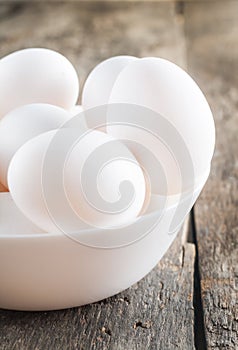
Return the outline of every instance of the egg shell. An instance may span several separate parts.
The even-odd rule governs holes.
[[[79,91],[79,83],[76,71],[68,59],[59,53],[52,50],[41,48],[30,48],[17,51],[4,57],[0,61],[0,118],[12,110],[22,105],[34,103],[46,103],[55,105],[67,109],[71,109],[77,102]]]
[[[157,134],[155,136],[162,141],[166,140],[167,146],[174,145],[174,155],[175,161],[179,151],[182,159],[182,154],[179,149],[182,143],[185,145],[190,155],[193,168],[194,177],[194,181],[202,176],[210,165],[211,159],[214,151],[215,141],[215,129],[213,117],[209,106],[203,94],[198,86],[195,82],[186,72],[176,65],[164,59],[151,57],[136,60],[127,65],[119,75],[113,86],[108,104],[126,104],[145,107],[152,110],[158,114],[158,119],[154,118],[154,125],[150,124],[149,129]],[[144,113],[144,120],[143,124],[135,114],[133,117],[129,114],[121,112],[122,123],[129,122],[134,125],[134,129],[129,132],[127,128],[122,125],[108,127],[107,132],[120,139],[136,140],[145,146],[150,142],[148,134],[142,137],[140,127],[146,128],[147,113]],[[164,165],[170,175],[168,179],[168,188],[171,188],[171,194],[177,194],[181,189],[180,185],[174,187],[174,179],[176,176],[168,163]],[[120,117],[115,115],[110,108],[108,109],[107,122],[108,124],[120,122]],[[163,131],[159,131],[160,127],[160,121],[162,118],[168,121],[168,128]],[[172,132],[170,138],[171,125],[179,136],[181,141],[176,145],[173,138],[174,132]],[[166,158],[164,152],[160,153],[160,149],[156,147],[153,150],[158,159]],[[187,165],[185,164],[177,164],[181,168]],[[186,183],[185,187],[189,187],[192,183]],[[134,153],[137,158],[141,154]]]
[[[72,117],[76,117],[76,116],[80,119],[80,123],[83,129],[84,128],[86,131],[88,128],[86,120],[86,117],[84,113],[84,109],[83,109],[82,105],[75,105],[75,106],[71,108],[70,113]]]
[[[78,215],[90,225],[93,217],[93,226],[104,228],[118,226],[126,224],[137,217],[142,209],[145,198],[145,180],[144,175],[137,161],[129,150],[123,144],[100,131],[91,131],[76,144],[69,156],[65,164],[65,172],[64,176],[65,182],[65,188],[73,208]],[[130,197],[130,185],[133,186],[134,194]],[[81,186],[77,183],[81,180]],[[126,187],[123,190],[123,183]],[[80,152],[81,148],[84,152]],[[121,205],[117,204],[121,201]],[[130,184],[128,188],[128,181]]]
[[[82,93],[82,104],[85,110],[99,105],[103,105],[108,103],[112,88],[120,72],[131,62],[132,62],[138,59],[133,56],[122,55],[109,58],[103,61],[94,68],[89,75],[84,85]]]
[[[122,225],[134,219],[141,211],[145,196],[145,182],[142,170],[129,150],[122,144],[108,135],[98,131],[91,131],[76,142],[77,136],[75,129],[62,129],[42,134],[24,144],[14,156],[9,167],[8,180],[10,192],[18,208],[37,226],[48,232],[55,232],[62,231],[66,233],[70,233],[93,226],[100,227],[108,227]],[[133,185],[134,195],[129,205],[117,211],[111,212],[123,196],[126,197],[128,186],[124,188],[119,187],[127,180]],[[106,151],[114,150],[112,156],[120,155],[119,159],[112,158],[112,163],[108,162]],[[98,208],[96,203],[89,203],[97,198],[102,198]],[[105,161],[103,155],[106,155],[106,164],[100,164],[99,155]],[[95,156],[86,168],[85,163],[92,155]],[[95,158],[99,160],[98,164],[101,171],[95,166]],[[86,169],[84,178],[86,182],[81,179],[82,171]],[[101,146],[105,148],[97,153]]]
[[[72,107],[70,111],[70,113],[73,117],[74,116],[83,112],[83,108],[82,105],[76,105]]]
[[[16,152],[24,143],[38,135],[45,132],[58,128],[72,116],[66,111],[59,107],[47,104],[31,104],[22,106],[8,113],[4,118],[0,120],[0,180],[5,187],[8,187],[7,182],[7,173],[10,162]]]

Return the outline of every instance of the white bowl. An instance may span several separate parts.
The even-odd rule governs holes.
[[[172,219],[176,211],[181,207],[185,208],[184,217],[188,213],[201,191],[208,177],[209,171],[194,191],[188,192],[178,204],[178,198],[170,198],[163,216],[157,222],[158,212],[154,211],[152,204],[148,213],[126,228],[121,230],[93,230],[76,234],[70,237],[62,233],[52,234],[43,232],[26,219],[16,207],[9,193],[0,193],[0,307],[9,309],[22,310],[51,310],[79,306],[106,298],[126,289],[141,279],[154,267],[169,248],[184,220],[182,216],[172,233],[170,228]]]

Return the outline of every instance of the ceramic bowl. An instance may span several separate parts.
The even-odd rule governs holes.
[[[167,202],[163,215],[158,215],[157,205],[161,198],[155,198],[145,214],[124,229],[104,230],[95,229],[81,232],[70,236],[62,233],[53,234],[43,232],[24,217],[15,205],[9,193],[0,192],[0,308],[23,310],[47,310],[60,309],[78,306],[98,301],[111,296],[126,289],[148,274],[163,256],[175,238],[187,214],[190,210],[201,191],[207,179],[209,170],[194,191],[189,191],[179,199],[175,196],[171,196]],[[176,214],[178,218],[171,230],[171,223]],[[182,208],[182,214],[178,212]]]

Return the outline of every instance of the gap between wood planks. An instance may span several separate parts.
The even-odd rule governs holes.
[[[188,231],[187,242],[193,243],[195,247],[194,275],[193,285],[194,289],[193,297],[194,317],[194,345],[196,350],[203,350],[207,349],[207,346],[205,332],[205,327],[203,307],[201,289],[201,280],[199,266],[199,255],[197,241],[196,223],[195,216],[194,208],[193,207],[189,215],[189,227]]]
[[[201,285],[201,279],[199,265],[199,256],[197,240],[196,224],[194,206],[189,215],[188,221],[185,225],[189,225],[188,229],[184,228],[186,233],[182,240],[182,245],[184,246],[184,243],[187,242],[194,244],[195,248],[194,272],[193,281],[193,296],[194,318],[194,346],[196,350],[207,350],[207,345],[205,333],[205,324],[203,306],[202,300]],[[185,1],[181,0],[175,1],[175,12],[177,16],[184,17],[184,7]],[[184,247],[183,251],[184,254]]]

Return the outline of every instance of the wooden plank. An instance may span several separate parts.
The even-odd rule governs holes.
[[[238,38],[238,1],[225,1],[227,2],[185,4],[186,31],[188,39],[188,56],[189,70],[197,79],[209,99],[216,121],[217,138],[215,155],[213,160],[211,176],[203,193],[195,207],[195,220],[198,246],[202,296],[204,309],[205,329],[208,349],[238,349],[238,217],[237,213],[238,205],[238,163],[237,159],[238,149],[237,129],[238,125]]]
[[[115,55],[125,54],[139,56],[156,56],[165,57],[184,67],[186,66],[185,40],[183,30],[183,24],[180,17],[176,15],[174,3],[161,3],[109,2],[99,2],[92,1],[79,3],[75,2],[55,4],[51,3],[44,4],[38,3],[24,3],[0,4],[0,57],[18,49],[29,47],[46,47],[60,51],[70,59],[77,69],[80,77],[81,86],[89,72],[94,66],[102,60]]]
[[[213,2],[222,1],[224,0],[184,0],[186,1],[180,0],[104,0],[104,2],[122,2],[120,3],[130,2],[166,2],[164,3],[169,2],[194,2],[192,1],[201,2],[215,1]],[[52,3],[56,3],[60,1],[58,0],[4,0],[5,3],[6,2],[13,2],[18,3],[31,2]],[[92,0],[64,0],[62,1],[66,3],[75,2],[81,3],[84,2],[92,2]],[[93,2],[102,2],[102,0],[93,0]]]
[[[124,349],[168,349],[180,348],[190,350],[194,348],[193,324],[194,316],[193,303],[194,245],[186,242],[186,227],[183,236],[184,246],[181,245],[181,234],[158,266],[143,280],[123,293],[104,301],[80,308],[45,313],[41,312],[36,313],[0,311],[0,349],[52,349]],[[161,56],[173,60],[182,66],[186,66],[185,42],[181,15],[177,15],[174,3],[136,3],[85,2],[79,3],[73,2],[65,4],[0,3],[0,56],[24,47],[35,46],[46,47],[59,50],[72,60],[80,75],[82,83],[90,69],[101,60],[110,56],[120,54],[128,54],[140,56]]]

